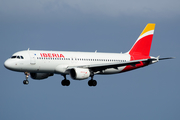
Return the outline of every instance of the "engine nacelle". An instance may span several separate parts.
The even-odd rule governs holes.
[[[51,73],[30,73],[32,79],[39,80],[47,78],[50,76],[53,76],[55,74]]]
[[[90,73],[89,69],[79,68],[74,68],[70,70],[70,75],[72,79],[79,80],[87,79],[90,75]]]

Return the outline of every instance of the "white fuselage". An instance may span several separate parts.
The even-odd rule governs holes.
[[[9,65],[9,69],[16,71],[23,72],[34,72],[45,73],[43,72],[50,73],[65,74],[69,74],[67,70],[66,72],[66,68],[70,66],[80,66],[85,65],[87,66],[93,64],[110,63],[115,62],[113,63],[121,62],[130,61],[130,55],[128,54],[114,53],[108,53],[88,52],[76,52],[56,51],[44,51],[32,50],[29,50],[25,51],[21,51],[14,54],[11,56],[16,56],[16,57],[16,58],[10,58],[5,62],[7,69]],[[112,68],[107,69],[101,72],[101,74],[112,74],[121,72],[126,66],[122,66],[124,67],[118,67],[118,69]],[[23,56],[23,60],[21,57],[21,56]],[[19,58],[18,59],[17,56],[19,56]]]

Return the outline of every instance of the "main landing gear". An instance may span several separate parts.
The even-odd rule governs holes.
[[[90,76],[91,78],[92,79],[88,81],[88,85],[91,86],[96,86],[97,85],[97,81],[95,80],[93,80],[94,74],[92,71]]]
[[[97,81],[92,79],[88,81],[88,85],[91,86],[96,86],[97,85]]]
[[[66,79],[66,75],[63,75],[64,79],[64,80],[61,81],[62,86],[69,86],[70,85],[70,81]],[[88,85],[91,86],[96,86],[97,85],[97,81],[92,79],[94,78],[93,77],[94,75],[89,76],[91,77],[91,80],[88,81]]]
[[[28,72],[24,72],[24,73],[26,76],[26,80],[23,81],[24,86],[25,85],[28,85],[29,83],[28,79],[29,75],[29,73]]]
[[[70,85],[70,81],[66,79],[66,75],[62,75],[64,76],[64,80],[61,81],[62,86],[69,86]]]

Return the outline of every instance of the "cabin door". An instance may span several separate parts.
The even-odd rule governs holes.
[[[36,63],[36,54],[34,53],[29,53],[30,55],[30,63],[31,65],[35,65]]]

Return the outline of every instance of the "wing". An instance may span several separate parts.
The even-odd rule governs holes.
[[[137,60],[122,62],[115,62],[109,63],[95,64],[88,65],[76,66],[68,66],[67,70],[68,68],[69,70],[73,68],[86,68],[90,69],[95,72],[98,71],[104,70],[109,68],[113,68],[117,69],[118,67],[125,66],[129,65],[136,66],[136,64],[139,64],[141,62],[150,62],[155,59],[140,59],[142,60]]]
[[[113,68],[118,69],[118,67],[130,65],[133,66],[137,66],[135,65],[141,63],[139,62],[149,63],[149,64],[157,62],[160,60],[171,59],[175,58],[173,57],[163,58],[159,58],[159,56],[157,57],[155,57],[147,59],[143,59],[130,61],[122,62],[114,62],[110,63],[94,64],[87,65],[73,66],[69,66],[67,67],[67,71],[73,68],[87,68],[93,71],[94,72],[101,71],[109,68]]]

